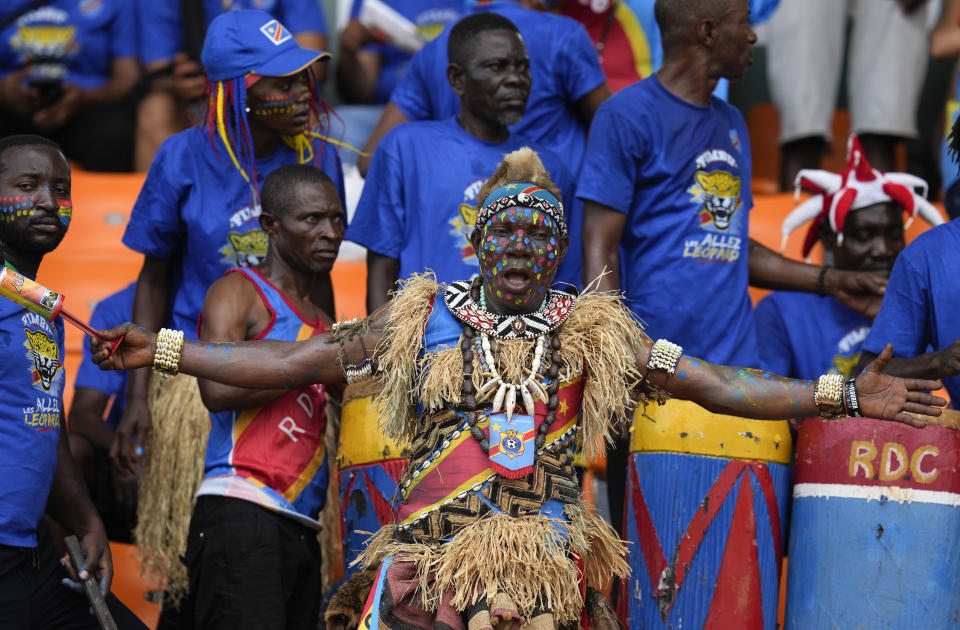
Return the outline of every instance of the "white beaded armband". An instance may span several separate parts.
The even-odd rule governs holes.
[[[183,331],[162,328],[157,335],[155,352],[153,359],[153,371],[166,376],[175,376],[179,370],[184,342],[184,335]]]
[[[844,387],[845,379],[843,375],[827,373],[820,376],[816,382],[814,389],[814,401],[818,409],[821,418],[832,419],[844,414]]]
[[[683,350],[681,346],[668,341],[664,339],[658,339],[653,345],[648,361],[646,365],[647,370],[662,370],[671,375],[675,373],[677,366],[682,355]]]

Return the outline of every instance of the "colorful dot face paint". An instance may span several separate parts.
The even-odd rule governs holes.
[[[482,229],[480,247],[477,253],[482,273],[491,298],[511,310],[522,310],[539,306],[555,276],[557,266],[561,258],[558,232],[556,222],[544,212],[529,208],[516,206],[507,208],[492,216]]]
[[[258,116],[266,116],[281,115],[291,113],[294,109],[299,93],[295,89],[285,94],[277,96],[268,96],[263,98],[260,103],[253,108],[252,113]]]
[[[0,197],[0,218],[5,222],[13,222],[19,217],[26,216],[30,216],[35,213],[36,199],[36,195],[20,195],[16,196],[8,196]]]
[[[287,92],[277,95],[267,95],[259,99],[259,102],[252,107],[252,114],[259,116],[277,116],[292,113],[296,108],[296,103],[302,92],[307,86],[305,78],[295,81],[293,87]]]

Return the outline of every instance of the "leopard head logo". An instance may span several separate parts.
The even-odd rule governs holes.
[[[709,173],[702,171],[696,171],[695,176],[696,182],[703,191],[704,207],[711,215],[716,228],[722,230],[728,229],[732,217],[739,207],[741,179],[726,171],[718,170]]]
[[[34,25],[21,25],[10,41],[11,47],[22,55],[25,60],[39,58],[59,58],[66,57],[76,45],[74,43],[76,32],[76,26]]]
[[[30,348],[36,370],[40,378],[43,389],[49,391],[60,367],[58,345],[41,331],[24,330]]]
[[[228,233],[228,241],[233,250],[236,263],[239,267],[255,266],[262,262],[268,252],[268,235],[262,230],[257,229],[242,233],[232,231]]]

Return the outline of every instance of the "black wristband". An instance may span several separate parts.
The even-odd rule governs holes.
[[[826,265],[821,267],[818,277],[816,287],[816,293],[822,297],[827,295],[824,287],[825,277],[827,272],[830,267]]]
[[[854,378],[850,378],[845,382],[844,391],[844,400],[846,411],[848,417],[862,417],[863,415],[859,403],[856,387],[856,383]]]

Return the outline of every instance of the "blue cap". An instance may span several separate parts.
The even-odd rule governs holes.
[[[251,72],[266,76],[286,76],[298,73],[318,60],[331,58],[328,52],[311,50],[300,47],[289,30],[270,14],[259,10],[237,10],[223,13],[214,19],[207,30],[201,60],[208,77],[214,81],[228,80],[245,76]]]

